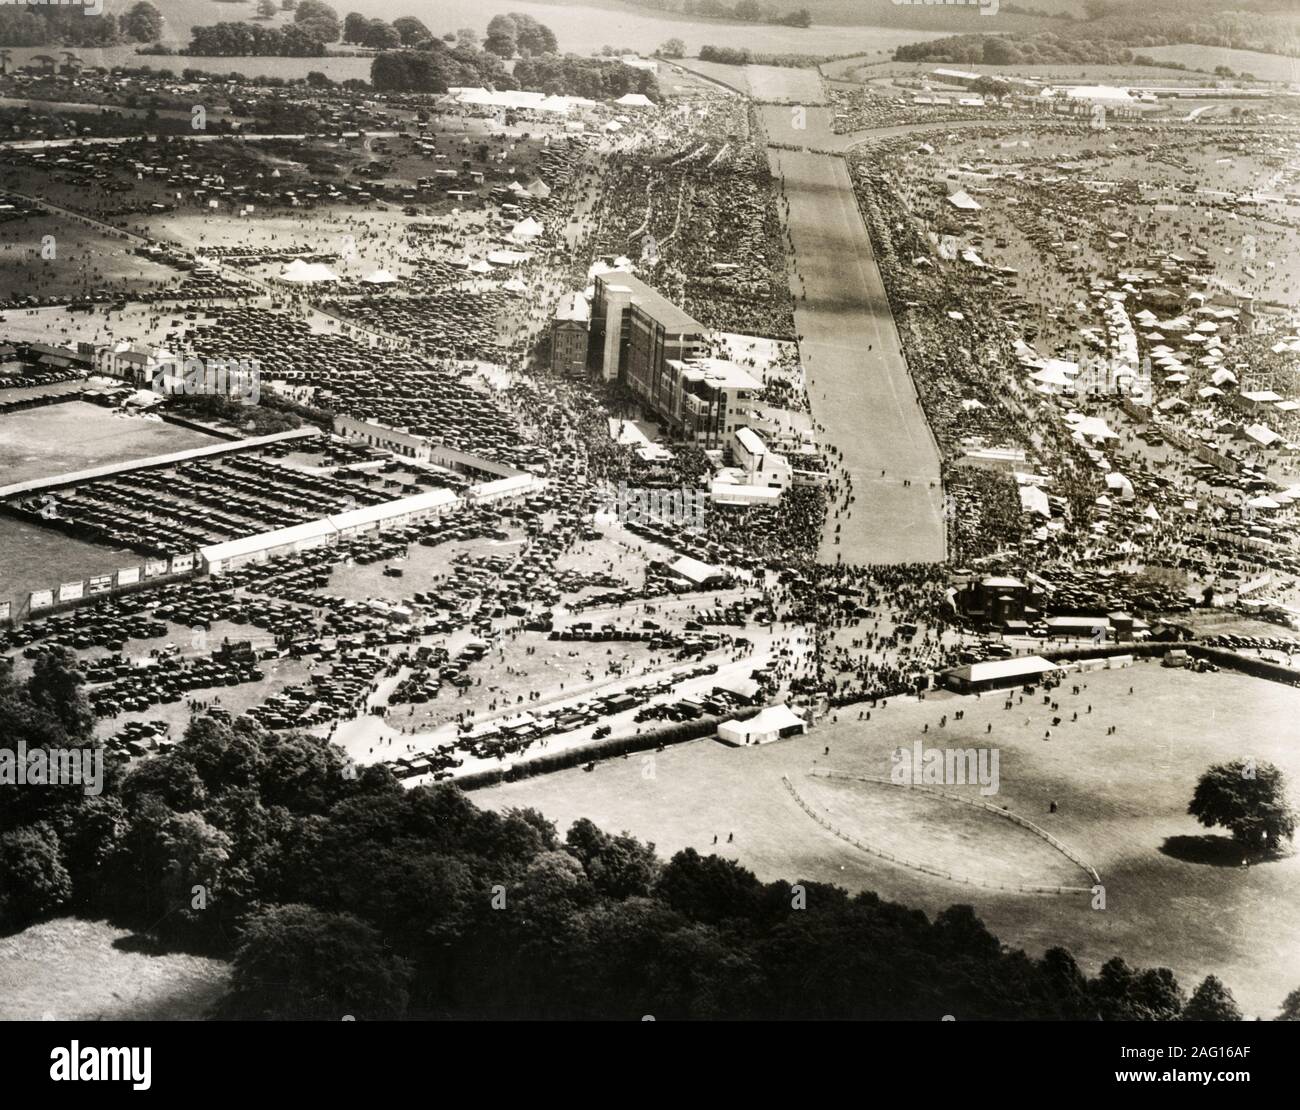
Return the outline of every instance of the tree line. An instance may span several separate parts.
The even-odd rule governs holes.
[[[719,19],[731,19],[744,22],[774,24],[792,27],[805,28],[812,26],[812,16],[807,6],[784,11],[759,0],[737,0],[733,3],[727,3],[722,0],[632,0],[642,6],[681,13],[688,16]]]
[[[89,18],[84,7],[68,7],[47,3],[27,5],[22,3],[0,6],[0,47],[76,46],[83,47],[102,47],[125,43],[150,43],[156,41],[162,33],[163,18],[157,7],[146,0],[139,0],[120,17],[109,12]]]
[[[228,21],[206,26],[191,27],[191,41],[184,53],[195,56],[264,56],[319,57],[325,54],[327,44],[339,41],[342,29],[335,9],[321,0],[302,0],[292,6],[292,22],[283,27],[264,26],[254,23]]]
[[[626,66],[616,59],[560,54],[558,41],[551,29],[525,14],[494,16],[481,43],[471,28],[440,38],[419,38],[412,49],[384,50],[376,56],[371,65],[371,83],[378,92],[443,93],[456,86],[480,86],[498,89],[517,89],[600,100],[615,99],[629,92],[642,93],[656,100],[659,94],[657,78],[650,71]],[[516,58],[513,74],[505,69],[504,60]],[[358,24],[355,32],[363,34],[365,29]]]

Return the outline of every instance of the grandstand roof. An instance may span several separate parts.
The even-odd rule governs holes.
[[[703,334],[707,331],[705,327],[648,284],[627,271],[617,270],[597,275],[597,280],[608,286],[621,286],[629,289],[632,295],[632,302],[661,324],[667,332],[678,334]]]

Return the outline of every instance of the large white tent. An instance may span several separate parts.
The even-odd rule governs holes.
[[[789,708],[785,703],[762,709],[756,716],[743,721],[734,719],[721,723],[718,727],[718,739],[739,746],[769,743],[787,736],[802,734],[807,731],[807,723]]]
[[[279,280],[293,284],[313,284],[335,282],[339,280],[338,276],[327,266],[321,263],[308,263],[301,259],[297,259],[285,266],[279,276]]]

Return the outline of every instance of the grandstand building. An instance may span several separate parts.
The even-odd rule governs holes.
[[[595,276],[595,290],[592,308],[592,342],[599,344],[601,374],[605,381],[623,380],[638,397],[652,402],[659,392],[668,361],[689,359],[703,353],[707,329],[647,284],[626,271],[612,271]]]
[[[671,437],[711,449],[726,446],[736,428],[746,421],[752,400],[763,384],[732,361],[704,357],[707,329],[643,281],[621,270],[596,275],[592,315],[592,341],[601,352],[600,368],[605,381],[619,380],[666,426]]]

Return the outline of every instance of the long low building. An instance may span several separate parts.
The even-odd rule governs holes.
[[[251,562],[263,562],[273,557],[337,543],[341,540],[444,515],[460,502],[450,490],[434,490],[409,497],[360,508],[285,528],[239,538],[201,548],[198,552],[203,570],[208,574],[219,575]]]
[[[1044,675],[1058,671],[1057,665],[1038,656],[992,660],[956,667],[943,672],[941,677],[944,686],[961,693],[970,693],[993,689],[1017,686],[1023,683],[1040,681]]]
[[[408,497],[359,508],[325,518],[342,537],[352,536],[442,515],[458,502],[457,496],[448,489],[437,489]]]
[[[202,568],[206,573],[214,575],[225,573],[251,562],[262,562],[274,557],[328,545],[336,541],[338,531],[326,518],[223,542],[199,549],[199,556]]]

